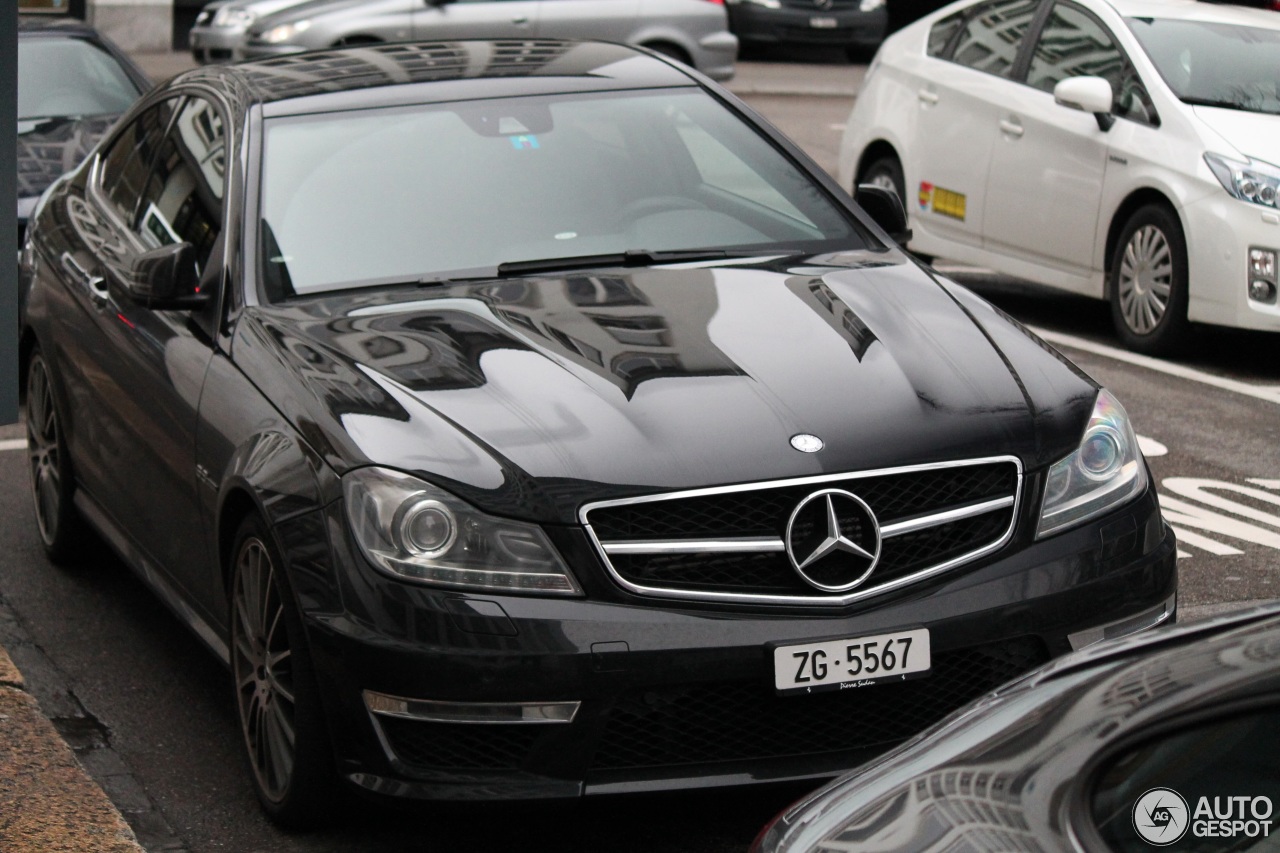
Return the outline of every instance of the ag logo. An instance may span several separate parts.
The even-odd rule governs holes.
[[[1185,799],[1170,788],[1154,788],[1143,794],[1135,804],[1132,815],[1133,824],[1139,836],[1148,843],[1155,846],[1165,846],[1175,843],[1184,836],[1189,826],[1189,811]]]

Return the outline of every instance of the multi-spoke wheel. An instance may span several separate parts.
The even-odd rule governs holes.
[[[28,370],[25,410],[30,479],[37,524],[43,546],[51,560],[62,563],[69,562],[77,556],[85,537],[83,524],[72,502],[74,483],[50,366],[38,348],[31,353]]]
[[[902,166],[897,157],[891,154],[885,154],[875,159],[864,169],[857,182],[859,184],[868,184],[895,192],[905,207],[906,203],[905,190],[905,179]]]
[[[1129,348],[1151,354],[1164,354],[1175,350],[1187,332],[1188,271],[1185,238],[1176,216],[1165,206],[1148,205],[1135,212],[1125,225],[1113,255],[1110,272],[1110,294],[1113,322],[1120,337]]]
[[[231,660],[238,714],[257,794],[269,816],[286,826],[304,827],[321,820],[332,789],[333,773],[314,680],[300,621],[288,591],[288,582],[273,546],[255,518],[247,519],[241,526],[232,555],[231,618]]]

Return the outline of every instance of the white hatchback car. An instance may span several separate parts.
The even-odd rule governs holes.
[[[911,216],[913,251],[970,263],[1092,297],[1109,299],[1116,328],[1126,345],[1141,352],[1166,353],[1178,347],[1191,321],[1280,332],[1280,307],[1277,303],[1277,254],[1280,250],[1280,13],[1186,0],[960,0],[901,30],[884,43],[867,74],[842,142],[839,176],[844,187],[870,182],[898,190]]]

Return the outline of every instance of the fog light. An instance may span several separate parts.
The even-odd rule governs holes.
[[[1249,290],[1249,295],[1250,299],[1257,302],[1270,303],[1275,302],[1277,293],[1275,284],[1265,281],[1256,279],[1251,282]]]
[[[1274,281],[1275,277],[1276,253],[1270,250],[1251,248],[1249,253],[1250,271],[1253,276],[1264,279]]]

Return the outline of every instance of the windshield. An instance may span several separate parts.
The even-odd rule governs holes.
[[[268,121],[265,138],[261,211],[262,272],[268,299],[395,281],[430,280],[464,272],[495,275],[504,263],[625,253],[636,257],[685,249],[760,250],[760,254],[820,251],[865,245],[857,226],[818,185],[739,118],[701,91],[519,98],[283,118]]]
[[[18,120],[75,116],[90,116],[122,113],[140,96],[139,90],[113,57],[104,50],[85,40],[76,38],[25,38],[18,41]]]
[[[1261,113],[1280,114],[1280,30],[1195,21],[1130,18],[1127,23],[1166,82],[1178,97],[1186,103],[1223,107]]]

